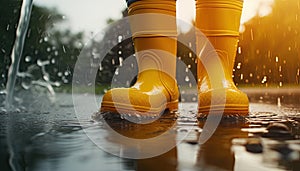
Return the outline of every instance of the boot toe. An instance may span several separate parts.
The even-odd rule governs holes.
[[[106,112],[126,113],[135,114],[159,113],[166,108],[165,107],[165,106],[167,102],[166,97],[161,93],[156,94],[152,94],[148,92],[143,92],[143,91],[132,88],[116,88],[108,91],[103,97],[102,103],[101,106],[101,111]]]
[[[213,112],[218,113],[223,112],[224,115],[247,115],[249,110],[249,103],[247,95],[241,91],[235,88],[226,88],[228,89],[210,90],[205,92],[201,92],[199,95],[199,106],[198,110],[199,114],[208,114],[209,112]],[[213,93],[214,97],[211,97]]]

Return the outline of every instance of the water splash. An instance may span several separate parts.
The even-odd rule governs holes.
[[[7,93],[5,103],[7,109],[11,108],[12,103],[13,99],[14,89],[18,71],[19,69],[20,60],[22,55],[25,38],[27,32],[30,19],[31,12],[33,1],[34,0],[23,0],[22,6],[21,9],[20,17],[16,33],[16,37],[13,49],[11,55],[11,65],[8,72],[8,80],[6,85],[6,89]]]

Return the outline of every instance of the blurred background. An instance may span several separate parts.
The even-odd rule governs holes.
[[[73,68],[80,53],[86,42],[99,32],[103,31],[108,25],[127,15],[125,0],[98,1],[94,0],[81,1],[67,0],[62,1],[56,0],[47,1],[35,0],[34,4],[18,75],[17,83],[20,89],[29,89],[32,84],[37,82],[41,83],[46,82],[55,87],[55,91],[63,91],[70,92],[71,88]],[[292,87],[299,86],[300,72],[300,23],[298,19],[300,12],[300,0],[245,0],[242,19],[241,18],[240,38],[233,78],[236,84],[241,87]],[[0,90],[5,89],[8,69],[11,62],[10,56],[15,38],[22,0],[0,0]],[[103,92],[103,87],[109,87],[115,71],[122,61],[134,53],[131,40],[122,41],[107,54],[99,67],[98,76],[96,82],[99,86],[98,94]],[[195,37],[193,29],[183,25],[178,24],[179,36],[190,45],[190,48],[178,43],[178,59],[184,61],[192,72],[196,75],[195,55],[191,53],[191,49],[195,47]],[[194,0],[177,0],[178,18],[189,23],[194,23]],[[102,34],[110,36],[111,42],[118,40],[120,30],[116,29]],[[98,56],[93,53],[85,55],[92,60]],[[104,42],[92,42],[94,46]]]
[[[97,71],[95,90],[99,94],[103,93],[108,89],[123,62],[134,53],[132,40],[123,38],[131,34],[125,26],[126,22],[117,22],[127,16],[125,0],[75,0],[34,0],[29,27],[26,37],[15,89],[14,102],[17,102],[13,111],[9,111],[3,106],[6,92],[7,75],[11,62],[11,55],[16,36],[16,31],[21,10],[22,0],[0,0],[0,155],[0,170],[102,170],[187,170],[219,170],[231,170],[235,169],[239,170],[299,170],[300,148],[300,111],[299,107],[300,51],[300,0],[245,0],[241,22],[239,42],[233,76],[235,83],[248,94],[250,102],[249,126],[229,120],[217,130],[214,137],[205,145],[196,145],[203,126],[203,120],[196,120],[197,110],[197,92],[185,92],[186,103],[181,104],[174,134],[179,137],[191,130],[192,134],[184,139],[183,143],[162,156],[143,160],[132,160],[116,157],[99,149],[87,135],[97,138],[107,144],[108,148],[113,148],[117,145],[110,136],[110,128],[103,126],[102,113],[96,113],[100,106],[93,106],[96,96],[87,93],[87,89],[79,87],[85,94],[71,94],[74,68],[80,56],[89,62],[81,70],[91,69]],[[188,76],[196,76],[196,56],[192,52],[195,47],[195,34],[193,28],[183,22],[178,22],[178,30],[181,42],[178,42],[177,56],[179,62],[183,61],[186,65],[182,68],[178,67],[177,79],[189,85],[195,80]],[[177,0],[177,8],[178,20],[194,24],[194,0]],[[154,123],[152,135],[160,134],[176,122],[173,118],[162,118],[163,122]],[[113,125],[126,133],[140,128],[129,123],[116,121]],[[282,139],[276,141],[260,137],[264,136]],[[104,56],[98,55],[107,50],[109,46],[109,52]],[[267,128],[275,135],[265,134]],[[75,112],[75,107],[86,111]],[[97,96],[97,104],[101,99],[101,94]],[[120,153],[126,151],[122,145]],[[136,65],[132,65],[133,70],[137,70]],[[186,90],[181,87],[181,95]],[[89,81],[87,73],[84,78]],[[76,99],[81,103],[73,103]],[[100,39],[95,38],[99,33]]]

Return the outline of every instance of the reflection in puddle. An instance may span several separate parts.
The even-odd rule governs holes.
[[[282,100],[282,106],[263,102],[251,103],[251,115],[243,120],[223,120],[209,140],[200,146],[199,139],[206,119],[196,119],[197,103],[181,103],[179,112],[165,115],[158,120],[147,124],[136,124],[123,120],[105,120],[100,116],[97,122],[91,119],[91,115],[87,114],[79,122],[72,108],[59,105],[47,112],[28,112],[10,113],[9,123],[7,114],[1,113],[0,123],[8,123],[12,124],[0,129],[1,139],[0,143],[1,149],[1,166],[6,170],[10,170],[8,165],[9,153],[2,149],[7,149],[6,135],[8,131],[11,139],[15,140],[10,142],[15,154],[14,159],[15,163],[19,163],[19,167],[28,170],[56,170],[60,171],[69,170],[79,171],[84,170],[92,171],[105,170],[164,170],[168,171],[177,170],[255,170],[300,170],[300,128],[299,107],[295,104],[290,108],[286,108]],[[127,155],[131,147],[136,148],[136,144],[124,143],[120,145],[108,128],[115,132],[134,139],[145,140],[164,134],[168,130],[166,136],[162,137],[169,139],[158,142],[169,142],[174,144],[168,149],[160,143],[153,143],[149,152],[153,152],[155,148],[160,147],[167,152],[147,159],[126,159],[109,154],[97,146],[87,135],[97,137],[97,141],[102,142],[119,154]],[[57,97],[63,104],[71,99],[71,96],[64,95]],[[141,147],[140,151],[147,152]]]

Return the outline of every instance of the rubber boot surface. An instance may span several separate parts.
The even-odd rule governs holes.
[[[242,1],[238,0],[196,0],[196,27],[200,29],[206,36],[214,47],[216,53],[220,59],[224,76],[220,81],[221,86],[213,88],[210,77],[216,76],[217,73],[209,75],[208,72],[213,73],[214,68],[210,68],[209,66],[205,66],[201,61],[209,60],[210,56],[200,56],[197,67],[198,81],[198,95],[199,101],[198,111],[199,115],[206,115],[210,113],[218,113],[223,112],[224,115],[247,115],[249,110],[249,104],[247,95],[239,90],[235,85],[232,78],[232,70],[233,70],[236,53],[239,33],[240,18],[242,9]],[[214,94],[214,100],[212,98]]]
[[[167,0],[162,1],[152,0],[148,0],[144,1],[138,1],[130,5],[128,9],[129,13],[129,16],[134,16],[129,19],[130,23],[139,71],[136,84],[129,88],[116,88],[108,91],[103,97],[101,108],[101,112],[107,112],[131,114],[147,116],[161,115],[167,108],[171,111],[176,111],[178,108],[178,98],[179,96],[177,84],[175,79],[176,69],[176,38],[177,34],[175,14],[176,6],[175,1]]]

